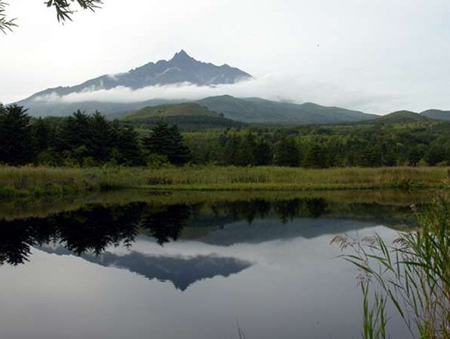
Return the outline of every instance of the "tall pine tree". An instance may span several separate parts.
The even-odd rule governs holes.
[[[166,156],[169,162],[174,165],[181,166],[190,161],[191,157],[190,149],[184,144],[184,139],[176,125],[169,127],[167,123],[161,120],[152,130],[150,136],[143,139],[143,145],[145,150],[152,154],[156,154]]]
[[[29,163],[31,160],[33,155],[33,151],[30,124],[30,118],[26,113],[27,110],[21,106],[15,105],[11,105],[6,107],[0,106],[0,163],[4,163],[12,165],[23,165]]]

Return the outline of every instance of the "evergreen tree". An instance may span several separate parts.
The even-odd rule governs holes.
[[[270,165],[272,160],[272,151],[269,143],[262,138],[261,137],[257,140],[256,144],[255,153],[255,164],[258,166],[263,166]]]
[[[89,117],[88,121],[89,123],[89,134],[90,138],[86,142],[89,150],[90,156],[92,156],[95,161],[102,163],[109,161],[110,152],[112,147],[112,131],[110,123],[106,119],[102,114],[97,111],[93,116]]]
[[[237,163],[235,163],[239,166],[243,166],[256,165],[256,140],[254,135],[250,132],[246,132],[246,135],[241,135],[238,141],[237,159]]]
[[[157,154],[162,156],[166,156],[170,163],[179,166],[181,166],[188,162],[191,158],[190,149],[184,144],[184,139],[176,125],[169,127],[167,123],[160,121],[152,130],[150,136],[143,139],[143,145],[145,150],[152,154]]]
[[[111,124],[112,138],[112,146],[110,156],[112,160],[119,164],[129,166],[139,166],[144,164],[141,150],[138,138],[138,134],[131,126],[127,125],[122,125],[118,120],[114,120]]]
[[[32,140],[31,135],[30,122],[30,118],[26,113],[27,110],[21,106],[15,105],[11,105],[6,107],[0,106],[0,163],[4,163],[12,165],[23,165],[29,163],[33,156]]]
[[[308,149],[305,155],[304,164],[306,167],[319,168],[325,168],[329,167],[328,164],[328,160],[327,153],[325,147],[317,143],[313,143]]]
[[[167,156],[170,162],[178,166],[181,166],[185,164],[190,161],[191,157],[191,152],[189,148],[185,144],[184,139],[177,125],[173,125],[169,130],[170,134],[170,145],[172,149],[171,153],[167,154]]]
[[[32,145],[34,153],[38,154],[48,149],[52,146],[51,144],[55,136],[55,132],[53,127],[46,119],[39,118],[33,122],[31,126],[32,141]]]
[[[280,140],[274,145],[274,164],[281,166],[298,167],[300,163],[300,155],[298,146],[294,138],[290,137],[282,136]]]
[[[62,150],[66,150],[73,151],[78,148],[82,146],[86,146],[87,142],[91,139],[89,115],[84,112],[78,110],[71,116],[67,118],[63,121],[59,135],[59,148]]]
[[[239,160],[240,138],[237,132],[233,129],[227,132],[225,142],[221,154],[220,164],[225,165],[239,165]]]

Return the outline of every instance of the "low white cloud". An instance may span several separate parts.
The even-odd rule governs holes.
[[[380,114],[387,113],[392,106],[401,105],[401,100],[397,97],[381,93],[370,93],[352,90],[321,82],[311,80],[306,77],[292,77],[272,74],[238,83],[212,86],[199,86],[189,83],[184,83],[162,86],[152,86],[134,90],[126,87],[120,86],[107,90],[98,90],[92,89],[81,92],[60,96],[54,93],[36,98],[36,101],[70,103],[92,101],[118,103],[130,103],[141,102],[154,99],[179,100],[197,100],[212,96],[229,95],[240,98],[256,97],[270,100],[296,103],[311,102],[327,106],[336,106]]]

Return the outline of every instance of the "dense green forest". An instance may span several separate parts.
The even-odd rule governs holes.
[[[450,160],[450,124],[445,122],[426,121],[396,124],[353,124],[333,126],[305,126],[289,128],[273,128],[269,129],[253,127],[239,130],[233,129],[220,132],[187,133],[186,138],[196,157],[195,161],[201,163],[213,162],[223,165],[263,165],[298,166],[316,168],[358,166],[363,167],[435,165],[448,165]]]
[[[163,119],[150,129],[138,132],[129,123],[117,120],[108,121],[99,111],[91,115],[78,111],[68,118],[31,118],[22,106],[12,105],[0,108],[0,163],[12,165],[23,165],[27,164],[78,167],[105,165],[143,166],[148,165],[156,167],[167,164],[181,166],[188,163],[245,166],[256,166],[269,165],[314,168],[343,167],[354,166],[365,167],[400,166],[446,166],[450,164],[450,122],[427,120],[422,121],[382,119],[374,123],[367,122],[355,124],[322,126],[272,127],[252,126],[182,133],[176,125],[170,125]]]

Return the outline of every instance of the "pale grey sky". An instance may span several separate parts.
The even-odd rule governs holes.
[[[189,0],[104,0],[103,8],[94,13],[80,12],[74,16],[74,21],[61,25],[57,23],[54,12],[38,0],[12,0],[8,10],[11,17],[17,17],[20,25],[13,34],[0,35],[0,101],[7,103],[25,98],[40,90],[61,85],[74,85],[99,75],[123,72],[151,61],[171,58],[175,52],[184,49],[196,59],[217,64],[227,63],[254,75],[258,80],[231,88],[227,86],[212,91],[198,92],[193,96],[227,94],[238,96],[257,96],[301,102],[310,101],[325,105],[334,105],[382,114],[401,109],[420,111],[430,108],[450,109],[450,0]],[[163,94],[150,90],[138,93],[108,93],[109,97],[117,95],[122,100],[135,100],[139,96],[175,96],[177,92],[165,89]]]

